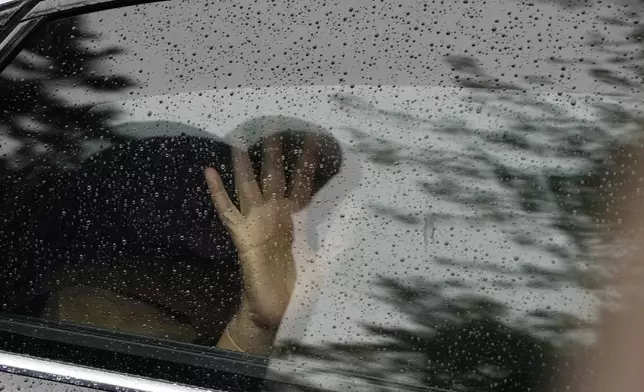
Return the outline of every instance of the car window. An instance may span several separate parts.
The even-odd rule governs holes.
[[[157,2],[47,20],[25,43],[24,48],[0,75],[2,108],[1,302],[7,325],[16,322],[125,340],[155,342],[177,352],[205,353],[242,352],[249,361],[269,357],[269,378],[336,390],[351,388],[483,390],[557,390],[575,376],[572,365],[592,347],[598,306],[607,296],[605,256],[614,251],[603,234],[619,220],[610,202],[621,155],[641,127],[640,4],[630,3],[495,0],[491,2],[405,2],[401,1],[247,2]]]

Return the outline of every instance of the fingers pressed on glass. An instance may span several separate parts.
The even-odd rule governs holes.
[[[263,146],[262,179],[262,191],[265,200],[284,198],[286,185],[284,170],[281,138],[274,135],[266,139]]]
[[[215,209],[224,222],[231,223],[239,222],[242,218],[240,211],[235,206],[226,191],[220,176],[214,168],[206,168],[204,173],[210,192],[212,201]]]
[[[294,200],[300,205],[305,205],[312,199],[313,193],[313,187],[318,156],[317,147],[317,141],[315,137],[307,136],[304,141],[302,153],[297,162],[294,175],[290,185],[289,198]]]
[[[259,186],[257,183],[248,153],[237,149],[233,149],[233,169],[236,188],[242,214],[247,213],[251,207],[261,204],[263,199]]]

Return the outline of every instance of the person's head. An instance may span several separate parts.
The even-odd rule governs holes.
[[[315,176],[313,193],[317,193],[338,173],[346,162],[340,143],[330,132],[319,125],[293,117],[283,116],[261,116],[246,120],[229,133],[222,142],[230,146],[248,149],[258,178],[261,172],[262,154],[262,145],[264,140],[271,135],[278,135],[282,142],[282,150],[285,157],[285,168],[287,183],[301,153],[304,140],[308,137],[314,138],[320,161]],[[156,121],[148,121],[124,123],[114,127],[113,132],[135,139],[153,139],[166,138],[170,141],[178,137],[183,137],[187,140],[215,139],[207,131],[188,125],[172,121]],[[195,148],[194,160],[202,155],[203,149]],[[155,148],[154,144],[149,146],[144,143],[140,143],[143,149],[139,154],[150,148]],[[185,158],[183,163],[190,163]],[[91,152],[97,153],[98,149]]]
[[[283,161],[287,190],[291,184],[298,162],[304,150],[305,139],[309,139],[315,151],[316,158],[314,176],[312,183],[313,186],[312,191],[313,195],[319,192],[339,171],[343,160],[342,153],[339,143],[330,134],[313,134],[309,132],[286,130],[280,130],[269,136],[280,141],[283,154]],[[267,138],[263,137],[251,145],[249,149],[249,154],[257,180],[260,181],[265,150],[263,146],[265,139]]]
[[[287,176],[291,173],[299,156],[304,139],[311,135],[316,137],[320,160],[314,184],[314,198],[307,215],[308,222],[306,230],[307,240],[311,249],[318,251],[320,244],[320,240],[325,237],[329,226],[327,221],[335,208],[358,186],[361,180],[361,167],[355,155],[350,153],[329,130],[318,124],[294,117],[279,115],[269,115],[248,119],[239,125],[225,137],[225,143],[242,148],[249,148],[255,171],[259,173],[263,140],[272,135],[277,134],[282,136],[286,163]]]

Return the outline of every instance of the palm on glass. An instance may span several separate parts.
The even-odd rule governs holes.
[[[220,176],[214,168],[206,168],[205,175],[214,206],[221,220],[228,230],[238,251],[244,284],[244,291],[242,299],[242,309],[246,310],[257,324],[274,328],[280,323],[295,283],[296,277],[291,248],[293,240],[293,225],[291,215],[309,203],[313,195],[313,185],[317,156],[314,139],[310,137],[305,139],[302,152],[288,186],[286,182],[281,140],[274,136],[267,139],[263,146],[261,180],[257,182],[248,153],[234,149],[233,154],[233,168],[236,192],[239,203],[239,209],[235,206],[225,189]]]

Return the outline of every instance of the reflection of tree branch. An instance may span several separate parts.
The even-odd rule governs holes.
[[[453,202],[468,207],[448,216],[452,219],[466,219],[472,221],[501,223],[510,236],[519,245],[540,248],[558,259],[569,263],[570,280],[577,284],[597,287],[596,282],[576,267],[573,260],[590,252],[596,228],[592,218],[596,207],[597,188],[601,180],[595,173],[601,173],[600,167],[609,164],[608,157],[616,136],[605,130],[614,126],[616,116],[626,118],[625,110],[615,105],[594,101],[587,102],[604,122],[606,129],[599,124],[588,124],[569,114],[553,103],[540,101],[525,94],[513,95],[503,92],[491,95],[479,94],[475,101],[485,103],[485,97],[492,102],[485,105],[494,110],[496,99],[512,106],[513,110],[499,109],[499,114],[511,119],[510,125],[497,132],[481,131],[462,126],[457,130],[452,119],[434,121],[433,132],[438,135],[463,135],[463,147],[458,154],[420,146],[412,146],[371,136],[364,131],[355,128],[347,129],[353,139],[352,148],[359,153],[366,154],[374,163],[386,165],[417,165],[432,173],[433,181],[418,181],[420,190],[430,196]],[[538,238],[547,235],[548,227],[569,237],[575,245],[571,248],[563,248]],[[520,163],[532,159],[548,160],[563,158],[568,162],[565,171],[550,162],[543,166],[526,167]],[[379,205],[377,211],[403,223],[418,222],[410,217],[408,212],[396,212]],[[509,160],[497,151],[521,152],[522,160]],[[532,280],[533,287],[555,287],[544,280]],[[404,119],[409,118],[389,110],[386,115]],[[368,110],[384,117],[386,112],[376,110],[371,104]],[[525,223],[531,220],[540,224],[523,228]],[[538,114],[527,115],[526,107],[536,110]],[[494,181],[496,187],[485,186],[488,181]],[[523,234],[524,229],[529,229],[529,234]],[[538,123],[534,121],[536,115],[539,119]],[[526,235],[534,238],[526,240]]]
[[[446,56],[445,61],[452,67],[452,71],[459,73],[455,77],[460,86],[471,89],[500,90],[519,90],[519,87],[509,83],[500,82],[499,80],[489,77],[478,61],[472,58],[465,56],[453,55],[451,56]]]
[[[599,68],[594,68],[589,71],[591,75],[600,81],[607,84],[624,87],[632,87],[633,85],[629,79],[625,77],[621,77],[616,75],[613,71],[609,69]],[[615,63],[615,60],[610,62]]]
[[[16,143],[18,148],[2,158],[3,175],[8,175],[17,170],[34,173],[47,169],[64,169],[78,165],[83,144],[97,140],[107,143],[123,141],[126,139],[110,131],[105,121],[115,114],[111,111],[91,112],[92,105],[69,101],[57,92],[62,88],[79,88],[94,92],[112,92],[133,86],[130,80],[124,76],[99,74],[94,71],[96,62],[123,53],[123,49],[113,46],[99,50],[94,49],[88,42],[99,37],[84,26],[84,18],[78,17],[47,25],[24,49],[0,78],[0,84],[5,92],[3,106],[4,110],[0,115],[0,123],[4,125],[3,137]],[[21,76],[15,77],[15,72]]]
[[[464,391],[551,391],[553,377],[557,372],[569,370],[563,364],[565,358],[554,345],[532,335],[529,331],[510,326],[501,321],[506,313],[504,306],[485,298],[474,295],[447,297],[443,292],[445,283],[429,282],[421,278],[411,279],[406,283],[384,278],[376,285],[377,298],[391,305],[409,319],[408,326],[389,327],[375,324],[364,325],[365,331],[379,340],[371,343],[334,343],[318,347],[307,347],[290,341],[294,353],[320,365],[307,370],[314,374],[318,372],[334,377],[363,380],[387,390],[389,380],[411,382],[415,385],[403,387],[415,390],[419,386]],[[552,332],[571,331],[573,326],[583,326],[581,321],[559,314],[548,323],[547,314],[535,312],[532,316],[537,327]],[[570,349],[564,338],[559,343]]]
[[[413,115],[396,111],[392,111],[380,108],[373,104],[361,98],[351,94],[337,93],[331,97],[331,101],[337,105],[341,111],[355,110],[379,116],[383,116],[401,123],[426,124],[433,124],[430,120]]]
[[[595,255],[602,212],[608,207],[599,190],[609,186],[616,148],[631,136],[615,130],[636,120],[636,113],[621,105],[603,102],[601,97],[571,97],[561,94],[549,103],[530,94],[507,91],[518,86],[502,84],[472,57],[450,56],[445,59],[455,74],[455,82],[472,93],[467,102],[508,121],[509,126],[489,132],[468,128],[449,119],[426,120],[407,113],[379,109],[377,103],[360,101],[344,95],[340,110],[362,111],[381,120],[404,125],[420,124],[429,126],[433,135],[461,135],[466,146],[455,156],[431,149],[373,138],[365,132],[354,129],[355,149],[378,164],[423,168],[437,180],[419,180],[418,185],[425,194],[454,203],[454,208],[442,214],[452,220],[481,218],[482,222],[496,221],[517,245],[540,249],[564,264],[563,268],[555,269],[524,263],[509,268],[475,260],[442,258],[435,261],[445,267],[458,267],[472,275],[487,273],[501,278],[490,280],[495,287],[556,290],[562,287],[604,288],[609,272],[606,265],[599,264]],[[594,323],[569,314],[548,309],[533,310],[521,328],[502,321],[507,310],[497,303],[475,296],[447,297],[444,289],[466,285],[461,281],[444,281],[439,284],[410,279],[406,284],[384,279],[376,289],[385,292],[376,297],[398,310],[409,320],[409,325],[390,327],[370,323],[364,329],[380,341],[373,343],[349,343],[302,349],[341,369],[354,366],[370,379],[394,378],[403,373],[420,385],[463,391],[552,391],[554,386],[546,380],[556,380],[565,387],[566,383],[555,372],[575,377],[566,364],[574,362],[564,352],[577,347],[571,341],[593,330]],[[624,12],[620,17],[601,17],[599,22],[632,29],[622,40],[611,40],[598,33],[591,35],[587,43],[602,59],[593,62],[587,73],[596,81],[629,94],[642,85],[644,70],[640,63],[644,56],[644,28],[632,22],[640,16]],[[404,224],[417,224],[419,212],[375,204],[372,210]],[[597,117],[593,124],[582,120],[572,111],[581,103]],[[542,0],[566,7],[578,7],[587,4],[579,0]],[[552,64],[573,65],[586,61],[577,59],[551,58]],[[524,79],[528,84],[553,82],[545,76],[535,75]],[[550,240],[563,235],[571,241],[569,247]],[[540,166],[522,164],[540,159],[547,162]],[[514,162],[502,154],[518,157]]]

